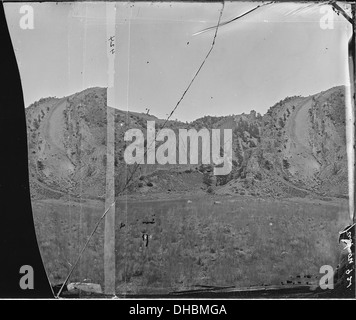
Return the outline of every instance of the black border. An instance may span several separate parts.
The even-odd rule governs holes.
[[[3,2],[0,6],[0,28],[1,50],[2,55],[0,68],[2,81],[0,96],[0,146],[1,150],[0,199],[0,298],[47,298],[54,297],[43,265],[38,246],[34,226],[30,196],[28,171],[27,140],[24,103],[20,75],[5,17]],[[34,271],[34,288],[23,290],[19,284],[21,278],[20,269],[22,265],[30,265]]]
[[[83,2],[81,1],[47,1],[19,0],[11,1],[3,0],[0,7],[0,16],[1,24],[0,28],[1,50],[2,55],[1,64],[2,83],[0,97],[0,126],[1,166],[2,170],[0,177],[0,298],[54,298],[53,293],[43,265],[37,242],[33,218],[30,196],[28,172],[27,136],[26,131],[25,110],[20,76],[9,33],[4,12],[3,3],[20,2]],[[21,290],[19,283],[21,276],[19,269],[23,265],[31,265],[34,270],[34,290]],[[223,1],[209,0],[198,0],[194,1],[184,0],[175,0],[174,2],[193,2],[218,3]],[[354,37],[350,47],[355,63],[355,39]],[[132,2],[172,2],[166,0],[158,1],[141,0]],[[187,301],[187,304],[197,304],[198,301]],[[128,306],[137,302],[128,300]],[[157,301],[151,301],[150,305],[157,305]],[[279,0],[278,2],[291,2],[287,0]],[[326,2],[318,0],[312,2]],[[140,304],[147,304],[140,300]],[[211,300],[209,304],[216,304]],[[96,0],[100,2],[109,0]],[[174,304],[171,300],[168,304]]]

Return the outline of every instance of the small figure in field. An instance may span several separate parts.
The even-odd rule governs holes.
[[[144,233],[143,232],[142,238],[144,242],[146,247],[148,246],[148,242],[149,238],[148,234]]]

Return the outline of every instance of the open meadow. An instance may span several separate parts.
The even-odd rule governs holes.
[[[250,196],[227,196],[213,197],[203,196],[198,198],[190,198],[159,200],[122,201],[116,205],[116,290],[118,294],[144,294],[165,293],[196,288],[200,286],[235,286],[239,287],[284,284],[291,279],[307,279],[308,284],[316,284],[322,275],[319,271],[321,266],[326,264],[337,267],[341,246],[337,241],[338,233],[347,223],[347,201],[342,199],[319,200],[258,198]],[[43,260],[52,284],[57,284],[63,282],[86,240],[104,211],[104,203],[95,200],[82,202],[46,199],[33,201],[33,208],[38,240]],[[78,281],[100,283],[103,287],[103,253],[104,223],[102,222],[90,242],[72,276],[70,282]]]

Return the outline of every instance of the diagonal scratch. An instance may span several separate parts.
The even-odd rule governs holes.
[[[117,202],[117,197],[121,194],[127,189],[135,174],[140,164],[136,163],[136,165],[129,178],[126,182],[122,190],[118,194],[115,198],[114,202],[109,206],[107,208],[97,222],[81,250],[75,262],[72,266],[56,297],[58,299],[63,290],[70,277],[80,260],[90,241],[96,232],[100,224],[110,210]],[[219,17],[212,43],[210,48],[207,54],[192,79],[183,93],[181,97],[163,124],[159,131],[155,133],[155,137],[151,144],[156,140],[157,136],[161,130],[163,130],[165,126],[176,110],[184,98],[186,94],[197,77],[209,56],[214,48],[221,19],[225,4],[223,0],[222,6]],[[145,157],[151,145],[145,149],[144,157]]]
[[[330,4],[336,11],[337,14],[339,15],[341,13],[347,21],[353,25],[354,21],[353,23],[353,18],[348,15],[336,2],[337,1],[331,1]]]
[[[212,51],[215,44],[216,39],[219,27],[221,26],[221,23],[220,23],[225,3],[224,1],[220,13],[219,18],[217,26],[213,27],[215,28],[215,32],[214,36],[210,49],[207,54],[200,66],[193,77],[185,91],[183,93],[181,97],[172,111],[164,123],[163,126],[164,127],[167,122],[171,117],[179,105],[190,88],[192,84],[198,75],[209,56]]]
[[[212,51],[215,45],[215,43],[217,36],[218,30],[221,24],[222,23],[220,23],[225,4],[225,2],[223,1],[219,16],[218,23],[215,27],[215,32],[211,46],[203,61],[197,70],[195,74],[175,106],[170,113],[160,129],[156,134],[155,132],[155,137],[149,146],[148,147],[147,146],[145,151],[144,156],[145,157],[152,144],[156,139],[158,134],[164,129],[167,123],[174,113],[184,98],[186,94],[197,77],[205,63]],[[140,165],[141,164],[136,163],[135,167],[132,173],[126,183],[124,187],[118,194],[118,195],[125,191],[128,187],[133,178],[133,177],[137,170]]]
[[[268,3],[264,3],[253,8],[238,16],[234,18],[227,21],[221,23],[216,26],[210,27],[207,28],[193,34],[193,36],[198,35],[202,33],[206,32],[215,28],[217,32],[217,27],[221,27],[232,22],[237,20],[250,13],[263,6],[275,3],[275,1],[272,1]]]

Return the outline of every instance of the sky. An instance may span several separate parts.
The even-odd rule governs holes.
[[[124,110],[143,112],[148,108],[152,114],[160,118],[166,118],[183,94],[211,47],[215,29],[196,35],[199,31],[216,25],[222,8],[222,3],[126,3],[80,2],[76,3],[31,3],[34,15],[34,28],[22,30],[19,22],[22,16],[19,9],[25,3],[4,3],[5,12],[21,76],[25,103],[26,107],[41,98],[52,96],[63,97],[90,87],[113,87],[108,105]],[[347,57],[347,45],[351,32],[351,25],[341,16],[331,13],[332,27],[323,30],[321,21],[327,12],[319,6],[302,3],[276,3],[261,7],[240,19],[220,27],[211,53],[172,118],[184,121],[190,121],[206,115],[223,115],[249,113],[252,109],[263,114],[274,104],[288,96],[300,95],[306,96],[323,91],[335,86],[348,84]],[[226,2],[220,22],[227,21],[257,6],[257,2]],[[109,35],[115,35],[113,43],[115,52],[110,54]],[[113,82],[109,80],[114,71]]]

